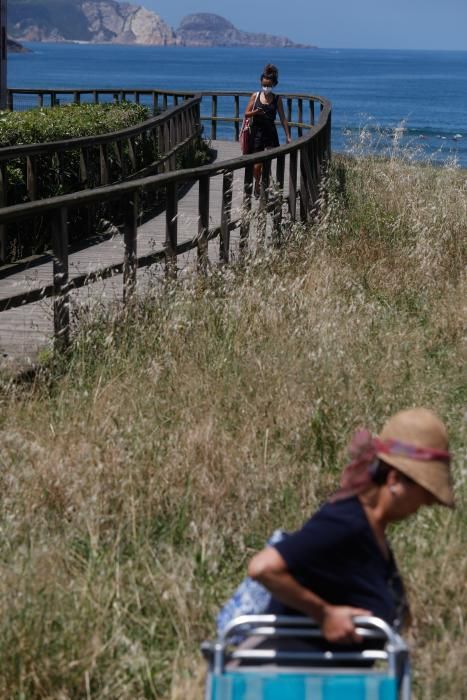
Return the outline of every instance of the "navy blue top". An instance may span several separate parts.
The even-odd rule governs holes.
[[[359,498],[353,497],[333,503],[327,503],[310,518],[300,530],[274,545],[285,561],[290,572],[300,583],[331,604],[365,608],[397,628],[407,609],[403,585],[391,549],[389,559],[385,558],[377,542]],[[270,614],[298,614],[273,598],[268,610]]]

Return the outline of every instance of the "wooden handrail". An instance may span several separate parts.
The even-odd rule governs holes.
[[[132,126],[117,131],[91,136],[78,137],[34,144],[24,144],[0,148],[0,162],[11,160],[27,156],[47,154],[97,146],[103,144],[107,144],[128,138],[137,136],[144,132],[152,130],[170,121],[180,114],[185,112],[194,106],[199,105],[201,101],[200,97],[192,97],[185,102],[149,119]]]
[[[62,170],[62,159],[68,154],[79,152],[79,172],[75,172],[75,187],[81,191],[84,187],[103,186],[123,180],[152,174],[162,168],[169,169],[168,163],[174,164],[176,155],[200,135],[200,97],[188,97],[184,101],[160,114],[133,126],[100,135],[79,137],[44,143],[19,145],[0,148],[0,207],[9,206],[9,188],[7,164],[19,161],[26,173],[25,181],[27,197],[32,201],[40,200],[41,157],[55,158],[59,163],[59,169]],[[136,139],[145,137],[152,145],[150,150],[143,149],[142,163],[138,163],[135,153]],[[6,260],[7,234],[5,228],[0,228],[0,260]],[[98,175],[90,181],[89,159],[93,151],[98,159]],[[167,129],[174,135],[170,143],[164,138],[159,138],[158,134],[164,134]],[[110,154],[116,154],[116,161],[111,169],[109,166]],[[176,127],[182,120],[185,125],[184,130]],[[47,167],[42,160],[42,168]]]
[[[248,246],[254,163],[263,163],[260,203],[260,211],[265,218],[271,211],[274,231],[272,240],[277,240],[281,224],[283,201],[287,201],[291,219],[305,222],[313,219],[318,211],[321,182],[331,155],[331,105],[327,100],[318,96],[302,95],[287,95],[287,114],[292,122],[293,100],[301,100],[302,108],[299,120],[292,123],[305,134],[289,143],[269,150],[199,167],[167,172],[42,200],[0,208],[0,227],[29,218],[44,217],[49,221],[53,234],[53,254],[58,266],[54,284],[0,300],[0,311],[34,301],[45,296],[54,296],[55,337],[57,345],[62,346],[68,343],[69,323],[65,311],[70,290],[123,271],[124,281],[124,301],[128,300],[135,287],[137,269],[165,259],[167,277],[176,276],[176,257],[192,249],[197,249],[200,269],[204,269],[208,241],[219,236],[221,262],[228,262],[230,232],[236,228],[240,228],[240,249],[243,254]],[[78,207],[89,207],[119,199],[124,212],[123,226],[125,257],[121,263],[111,265],[90,274],[68,279],[67,219],[69,210]],[[164,249],[139,257],[137,253],[137,227],[138,201],[143,193],[161,189],[165,191],[166,211],[166,245]],[[199,181],[198,229],[192,240],[179,243],[177,231],[179,184]],[[223,176],[221,223],[215,229],[209,227],[209,181],[218,174]],[[239,97],[250,93],[217,93],[199,93],[191,100],[199,100],[203,97],[234,97],[235,117],[222,117],[218,112],[218,102],[212,101],[216,106],[207,118],[239,125]],[[231,218],[233,172],[244,170],[243,201],[242,213],[235,219]],[[273,194],[272,201],[268,202],[268,187],[274,161],[276,165],[276,181],[280,190],[279,195]],[[283,192],[286,155],[289,156],[289,186],[287,194]],[[312,106],[309,123],[303,121],[303,104],[306,99]],[[185,137],[187,130],[180,118],[174,131]],[[314,103],[321,105],[318,118],[315,124]],[[158,123],[163,133],[170,122],[166,119]],[[187,113],[174,108],[177,115]],[[184,90],[180,92],[184,99],[188,96]]]

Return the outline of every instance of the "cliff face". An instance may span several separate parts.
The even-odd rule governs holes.
[[[173,30],[156,14],[140,6],[117,2],[113,0],[56,0],[52,3],[48,0],[10,0],[8,13],[9,31],[13,38],[34,41],[87,41],[99,43],[104,42],[129,44],[172,45],[179,43]]]
[[[14,39],[34,41],[81,41],[97,43],[117,43],[126,44],[203,46],[289,47],[303,46],[292,42],[288,38],[240,31],[230,22],[217,14],[203,13],[190,15],[184,18],[176,32],[163,21],[159,15],[140,6],[114,0],[8,0],[8,32]]]
[[[100,2],[90,0],[82,3],[82,10],[88,22],[89,30],[95,42],[108,42],[128,44],[134,43],[151,45],[173,45],[179,43],[173,30],[156,14],[142,7],[124,3],[120,4],[112,0],[104,0]]]
[[[276,47],[283,48],[304,47],[304,45],[296,44],[286,37],[276,36],[260,33],[252,33],[239,30],[229,21],[218,15],[210,13],[199,13],[190,15],[184,18],[176,32],[183,45],[193,46],[264,47]]]

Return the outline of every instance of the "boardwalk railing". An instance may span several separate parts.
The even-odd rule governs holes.
[[[103,186],[129,179],[157,173],[162,170],[169,171],[175,169],[176,155],[200,135],[200,97],[188,97],[180,104],[169,108],[161,114],[134,126],[119,131],[88,137],[82,137],[46,143],[22,145],[0,148],[0,208],[14,203],[10,201],[10,184],[8,180],[8,165],[14,165],[24,170],[26,190],[24,194],[31,202],[44,197],[41,188],[45,175],[44,170],[55,164],[57,175],[57,187],[64,184],[64,164],[69,156],[76,155],[77,171],[73,176],[76,190],[80,190]],[[5,227],[0,227],[0,260],[5,260],[8,243]],[[179,102],[177,95],[174,101]]]
[[[145,105],[152,109],[154,115],[194,96],[194,94],[183,91],[171,91],[127,88],[123,89],[97,89],[93,90],[73,89],[29,89],[9,88],[8,93],[8,109],[13,110],[29,109],[35,106],[41,107],[69,103],[94,103],[127,101]],[[202,96],[202,121],[209,126],[209,137],[214,140],[218,138],[218,124],[223,126],[228,125],[233,126],[235,137],[238,141],[243,112],[251,93],[222,91],[216,92],[197,91],[197,95]],[[315,124],[315,105],[324,106],[320,99],[309,95],[289,94],[284,97],[286,117],[298,136],[302,136],[304,130]]]
[[[51,107],[68,103],[92,103],[133,101],[138,104],[143,103],[152,108],[154,117],[162,110],[166,110],[171,106],[177,106],[180,102],[193,97],[194,93],[189,93],[182,91],[170,91],[147,89],[94,89],[90,90],[82,89],[44,89],[10,88],[7,92],[7,108],[11,111],[19,111],[36,107]]]
[[[200,167],[164,173],[100,188],[0,209],[0,226],[41,216],[47,220],[51,232],[53,255],[53,282],[49,285],[0,300],[0,311],[36,301],[45,297],[54,296],[54,323],[56,345],[68,345],[70,314],[69,295],[71,290],[115,274],[123,273],[123,302],[131,296],[136,284],[137,269],[159,262],[165,262],[166,275],[171,278],[177,274],[176,257],[196,248],[200,270],[205,269],[209,241],[219,236],[219,256],[222,263],[229,262],[230,236],[233,229],[240,229],[240,252],[247,251],[250,232],[253,186],[253,168],[255,163],[262,163],[261,190],[258,213],[271,217],[273,232],[280,232],[285,203],[291,220],[307,222],[313,219],[319,206],[320,188],[326,165],[330,157],[331,105],[326,99],[315,96],[295,95],[286,97],[290,116],[296,105],[298,115],[305,102],[313,105],[308,122],[293,121],[293,126],[301,134],[290,144],[258,153]],[[111,265],[90,274],[84,274],[68,279],[68,220],[70,210],[76,207],[92,207],[98,203],[117,202],[124,213],[121,224],[124,242],[124,256],[121,263]],[[141,195],[160,190],[164,190],[166,205],[166,233],[165,248],[137,257],[137,227]],[[199,185],[197,229],[189,240],[178,241],[178,210],[180,186],[195,180]],[[219,122],[232,126],[236,137],[240,116],[235,106],[233,117],[224,117],[215,111],[220,99],[234,97],[234,105],[239,105],[241,94],[223,93],[205,94],[211,100],[212,110],[208,118],[215,136]],[[222,197],[219,226],[210,225],[210,185],[213,178],[222,176]],[[237,217],[232,217],[232,190],[234,174],[243,170],[242,206]],[[288,157],[288,192],[284,191],[286,157]],[[315,104],[320,106],[317,123],[313,125]]]

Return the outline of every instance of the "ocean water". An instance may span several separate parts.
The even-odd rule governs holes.
[[[402,148],[414,158],[430,159],[438,163],[453,162],[467,168],[467,52],[325,49],[256,49],[149,47],[73,44],[26,43],[32,53],[9,55],[8,80],[10,87],[91,89],[96,88],[170,88],[190,91],[203,90],[256,91],[261,70],[265,62],[273,62],[280,68],[279,92],[297,92],[324,96],[333,103],[333,150],[338,151],[387,151]],[[220,103],[220,114],[230,112],[232,104]],[[225,127],[219,130],[220,137],[228,135]],[[18,100],[18,107],[28,105],[25,100]]]

